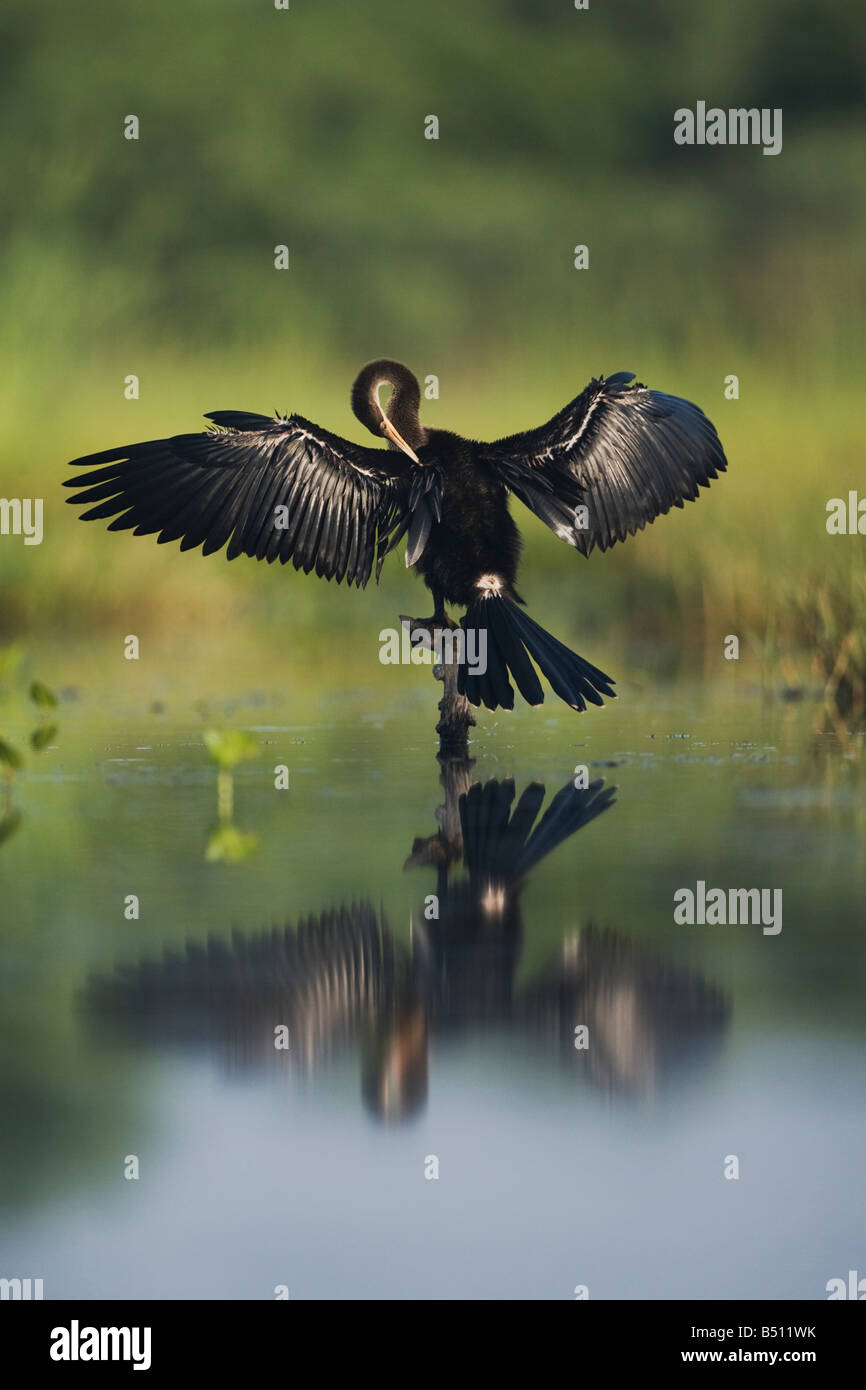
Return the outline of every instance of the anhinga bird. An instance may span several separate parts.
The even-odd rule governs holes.
[[[231,410],[209,413],[209,430],[117,448],[74,461],[88,470],[65,484],[80,489],[70,502],[90,505],[82,520],[113,518],[108,529],[150,534],[208,554],[227,546],[227,559],[249,555],[363,587],[405,534],[407,566],[415,566],[434,595],[434,622],[449,625],[445,603],[467,608],[460,624],[487,660],[459,669],[459,688],[473,705],[513,708],[511,677],[530,705],[544,701],[533,659],[559,696],[579,711],[613,694],[611,678],[560,643],[525,614],[515,586],[521,541],[507,505],[511,492],[565,541],[587,557],[595,547],[605,550],[699,493],[727,464],[716,430],[701,410],[688,401],[634,384],[631,372],[593,379],[582,393],[543,426],[486,444],[421,424],[419,382],[404,365],[382,358],[363,367],[352,388],[352,411],[369,432],[388,440],[388,451],[358,446],[296,415],[270,417]],[[393,388],[386,407],[379,402],[383,386]]]

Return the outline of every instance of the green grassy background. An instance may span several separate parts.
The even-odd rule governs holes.
[[[628,368],[650,383],[699,401],[719,426],[731,470],[699,503],[610,554],[583,561],[516,506],[528,538],[523,587],[532,607],[566,635],[597,634],[594,651],[663,669],[720,662],[722,635],[739,631],[752,652],[813,646],[824,622],[809,606],[820,585],[843,634],[863,616],[862,540],[826,535],[825,502],[864,483],[861,418],[866,190],[863,179],[866,12],[852,0],[770,0],[695,7],[686,0],[628,0],[578,13],[563,0],[443,0],[435,5],[294,0],[286,13],[261,0],[146,0],[45,8],[8,0],[0,29],[0,156],[6,176],[0,333],[0,496],[44,496],[47,534],[41,548],[0,537],[0,637],[82,643],[128,631],[219,641],[243,624],[262,641],[290,632],[295,653],[314,653],[320,627],[349,642],[425,601],[393,560],[378,595],[349,593],[288,572],[193,555],[78,523],[60,488],[67,459],[121,442],[189,429],[210,408],[294,409],[359,440],[347,399],[352,377],[365,359],[387,353],[441,379],[441,399],[425,404],[426,420],[484,438],[545,420],[594,374]],[[784,150],[772,159],[756,148],[680,148],[673,143],[673,111],[701,99],[724,106],[783,107]],[[141,140],[123,140],[123,117],[140,116]],[[273,269],[275,244],[290,246],[291,270]],[[141,399],[123,400],[126,374],[140,376]],[[572,247],[589,245],[590,269],[573,269]],[[440,117],[439,142],[422,138],[426,114]],[[724,377],[739,375],[740,400],[724,400]]]

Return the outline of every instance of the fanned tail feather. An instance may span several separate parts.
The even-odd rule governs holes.
[[[530,660],[531,656],[558,696],[578,711],[586,710],[587,702],[601,707],[604,697],[616,698],[613,679],[572,651],[536,623],[510,599],[492,595],[470,606],[460,623],[467,636],[467,658],[471,652],[479,668],[484,650],[483,633],[486,641],[486,668],[474,670],[468,659],[461,662],[458,674],[458,688],[474,706],[483,704],[488,708],[513,708],[514,694],[509,677],[513,679],[522,696],[531,705],[543,704],[544,694],[538,675]],[[469,642],[469,633],[475,636],[474,645]]]

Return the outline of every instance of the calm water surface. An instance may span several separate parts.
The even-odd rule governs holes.
[[[14,790],[22,822],[0,847],[4,1115],[0,1137],[0,1275],[43,1278],[46,1297],[269,1298],[284,1284],[294,1298],[570,1298],[584,1284],[592,1297],[825,1297],[826,1280],[866,1266],[866,1112],[864,1108],[864,738],[819,730],[814,707],[683,688],[630,694],[601,713],[575,717],[561,707],[481,719],[468,765],[438,766],[427,690],[405,702],[363,692],[313,708],[257,695],[202,707],[185,698],[103,711],[87,696],[62,703],[58,738]],[[782,926],[677,924],[673,894],[701,881],[709,888],[782,889]],[[201,735],[211,725],[252,729],[261,755],[236,769],[230,822]],[[575,766],[587,766],[591,788],[573,789]],[[276,766],[289,768],[289,790],[274,789]],[[123,1177],[133,1154],[141,1176]]]

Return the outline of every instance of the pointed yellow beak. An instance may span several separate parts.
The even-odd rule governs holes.
[[[388,418],[381,406],[378,406],[382,417],[381,430],[395,445],[415,463],[421,463],[417,455],[401,436],[393,424]]]

